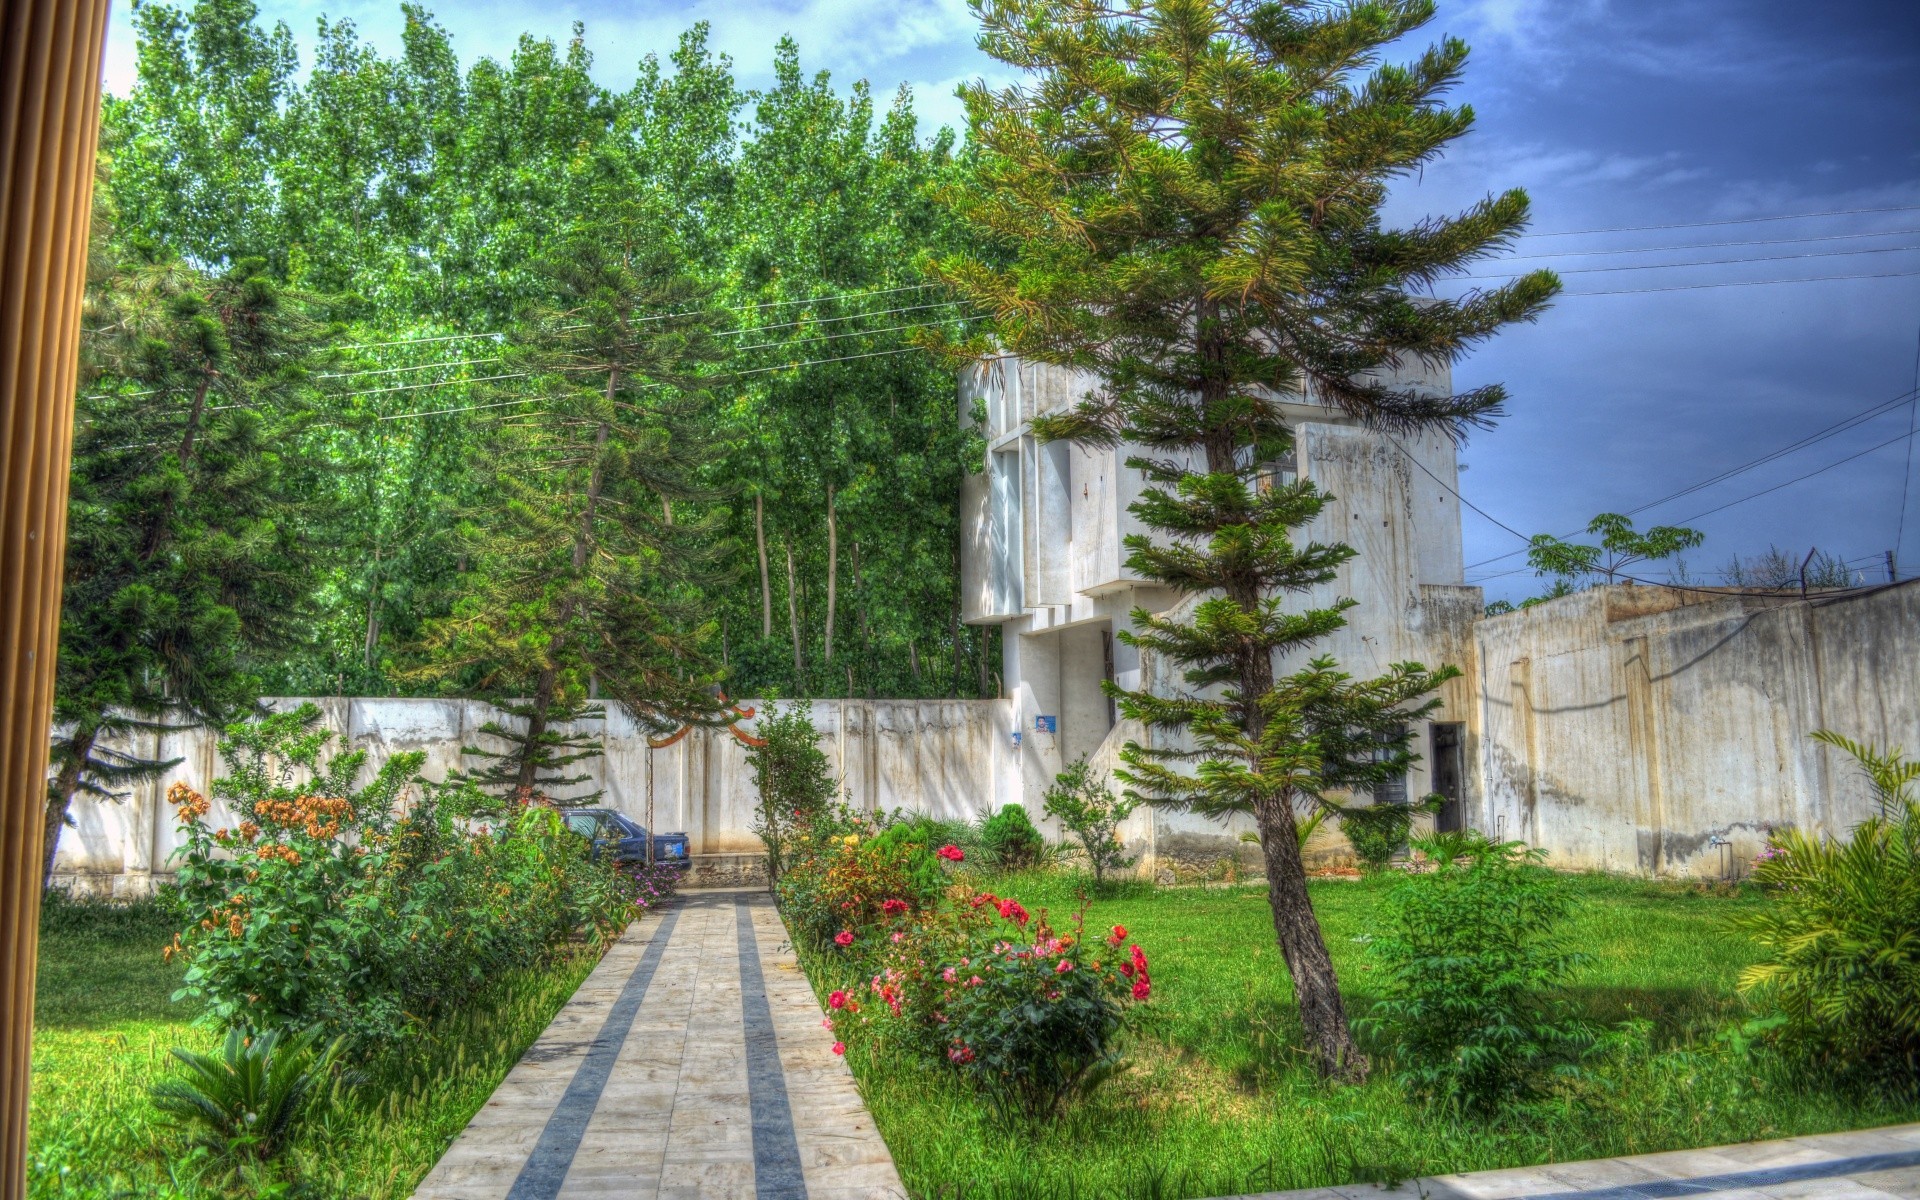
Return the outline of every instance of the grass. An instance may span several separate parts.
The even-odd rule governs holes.
[[[271,1194],[270,1181],[225,1181],[184,1135],[160,1123],[146,1096],[151,1085],[171,1072],[170,1047],[215,1048],[215,1034],[192,1025],[195,1009],[168,999],[180,982],[181,967],[167,964],[159,951],[173,931],[166,913],[155,904],[115,905],[54,902],[42,924],[35,1023],[29,1143],[29,1195],[37,1200],[101,1200],[128,1196],[191,1200]],[[286,1179],[301,1181],[303,1197],[396,1200],[406,1197],[592,968],[599,954],[584,949],[545,970],[507,979],[399,1053],[359,1065],[367,1077],[347,1104],[293,1147],[282,1170]]]
[[[1611,1156],[1920,1120],[1920,1110],[1805,1090],[1717,1036],[1747,1016],[1734,985],[1752,953],[1726,919],[1761,902],[1755,897],[1604,877],[1569,877],[1578,899],[1569,933],[1591,959],[1572,989],[1574,1000],[1598,1021],[1638,1028],[1582,1080],[1498,1121],[1459,1121],[1404,1097],[1382,1068],[1362,1087],[1322,1085],[1305,1059],[1286,975],[1275,949],[1264,887],[1158,889],[1142,884],[1120,884],[1089,907],[1088,928],[1123,924],[1151,958],[1155,991],[1132,1036],[1130,1069],[1054,1122],[1035,1127],[1002,1124],[950,1072],[856,1046],[849,1059],[910,1191],[918,1197],[1036,1198],[1105,1197],[1169,1200]],[[1354,1017],[1370,1007],[1370,972],[1359,940],[1376,924],[1387,883],[1370,881],[1314,883],[1313,894]],[[1055,874],[993,881],[992,890],[1051,908],[1056,923],[1078,905],[1085,878]],[[816,987],[836,986],[829,963],[809,962]]]

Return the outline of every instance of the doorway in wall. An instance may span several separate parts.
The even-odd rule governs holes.
[[[1464,725],[1460,723],[1436,723],[1430,725],[1432,783],[1435,792],[1443,798],[1442,806],[1436,817],[1436,831],[1441,832],[1458,832],[1466,829],[1463,798],[1464,760]]]
[[[1111,629],[1102,629],[1101,634],[1103,661],[1103,680],[1111,685],[1115,679],[1114,639]],[[1115,699],[1109,694],[1107,698],[1107,723],[1110,730],[1117,721],[1117,712]]]

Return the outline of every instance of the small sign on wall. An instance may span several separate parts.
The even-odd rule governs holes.
[[[1053,715],[1037,715],[1035,719],[1036,733],[1057,734],[1057,717]]]

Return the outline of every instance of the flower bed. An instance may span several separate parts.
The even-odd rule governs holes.
[[[1118,1042],[1131,1007],[1149,1000],[1152,986],[1145,954],[1118,925],[1089,940],[1081,910],[1061,929],[1051,923],[1045,908],[1032,913],[1018,900],[981,890],[965,869],[965,853],[952,844],[932,845],[935,826],[906,820],[884,827],[844,810],[826,813],[795,845],[777,892],[796,936],[841,985],[830,990],[828,1023],[843,1054],[850,1045],[903,1052],[956,1072],[1002,1112],[1044,1117],[1099,1084],[1119,1067]]]

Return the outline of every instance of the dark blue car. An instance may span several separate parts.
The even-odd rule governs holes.
[[[647,830],[620,812],[604,809],[573,809],[563,814],[570,829],[591,841],[595,857],[608,853],[623,864],[642,865],[647,860]],[[658,864],[686,866],[688,861],[688,841],[685,834],[660,834],[653,837],[654,861]]]

